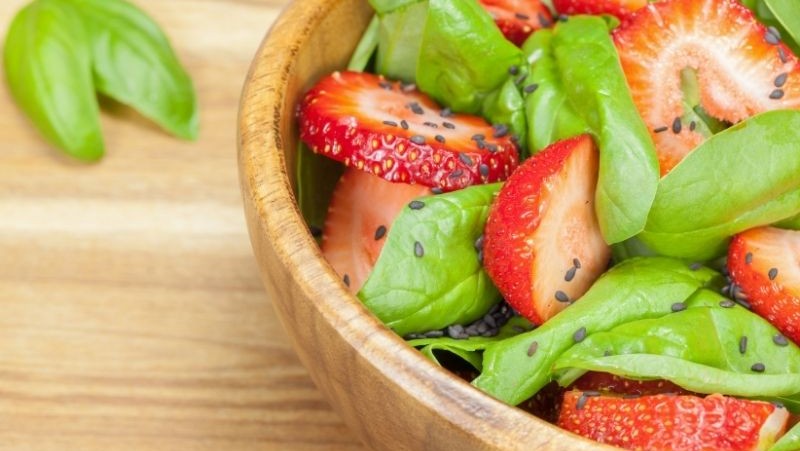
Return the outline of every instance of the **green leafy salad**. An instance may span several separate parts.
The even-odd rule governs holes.
[[[590,439],[629,449],[701,450],[800,449],[800,314],[800,64],[797,54],[800,31],[800,4],[792,0],[552,0],[369,0],[376,13],[346,68],[325,76],[309,89],[298,106],[298,202],[326,257],[348,288],[385,324],[434,361],[448,367],[486,393]]]

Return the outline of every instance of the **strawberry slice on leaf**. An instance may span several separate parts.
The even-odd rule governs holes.
[[[539,29],[551,27],[553,19],[549,9],[539,0],[478,0],[492,17],[506,38],[517,46],[521,46],[530,34]]]
[[[352,293],[357,293],[367,278],[379,256],[394,219],[398,216],[403,208],[418,197],[430,195],[431,189],[425,186],[390,182],[366,172],[350,168],[341,177],[333,193],[323,229],[321,248],[323,255],[341,277]]]
[[[603,239],[595,214],[594,203],[598,172],[598,151],[588,134],[574,138],[557,142],[524,162],[504,185],[491,209],[485,230],[484,253],[484,264],[488,273],[509,304],[522,315],[535,324],[540,324],[556,314],[582,295],[607,267],[610,256],[610,249]]]
[[[647,0],[553,0],[553,6],[558,13],[568,15],[586,14],[591,15],[596,15],[609,14],[617,17],[622,20],[626,19],[631,16],[633,12],[647,5]]]
[[[335,72],[317,83],[305,96],[299,108],[300,137],[313,151],[394,182],[423,184],[446,192],[472,185],[505,180],[518,164],[518,150],[506,126],[500,124],[493,126],[480,117],[456,113],[443,109],[427,96],[412,86],[389,81],[378,75],[356,72]]]
[[[636,106],[649,128],[658,152],[662,176],[667,173],[708,136],[705,124],[695,117],[697,110],[725,123],[736,123],[766,110],[800,108],[800,71],[797,58],[780,39],[778,32],[759,23],[751,11],[735,0],[665,0],[649,4],[638,11],[613,32],[614,40]],[[686,100],[696,95],[698,104]]]
[[[596,392],[569,391],[565,393],[557,424],[564,429],[599,442],[634,450],[712,450],[721,451],[766,450],[785,430],[789,416],[786,410],[767,402],[746,400],[717,395],[703,397],[687,395],[656,395],[637,397],[604,396]]]
[[[786,230],[770,227],[762,227],[746,231],[735,236],[730,244],[727,263],[732,282],[745,296],[753,311],[765,318],[783,334],[772,337],[777,345],[785,345],[787,338],[800,345],[800,259],[800,231]]]

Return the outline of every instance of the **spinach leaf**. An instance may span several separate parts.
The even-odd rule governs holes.
[[[198,108],[192,81],[179,62],[166,37],[157,24],[141,10],[124,0],[68,0],[78,7],[90,36],[90,50],[92,54],[92,67],[96,90],[139,111],[142,115],[152,120],[171,133],[185,139],[196,139],[198,134]]]
[[[800,450],[800,423],[798,423],[776,442],[772,447],[768,448],[768,451],[795,451]]]
[[[378,45],[379,40],[380,20],[376,14],[371,20],[348,63],[347,69],[354,71],[364,71],[367,67]]]
[[[416,3],[424,2],[426,0],[369,0],[370,4],[379,16],[382,16],[389,13],[396,11],[396,10],[407,6]]]
[[[474,385],[492,396],[510,404],[517,404],[529,398],[550,381],[552,366],[559,356],[574,344],[573,336],[583,326],[587,334],[608,330],[620,324],[644,318],[656,318],[669,313],[673,304],[687,299],[700,288],[712,282],[718,274],[703,267],[693,271],[683,262],[667,258],[657,257],[653,258],[635,258],[624,261],[599,278],[583,297],[533,331],[491,345],[485,350],[482,374],[473,381]],[[531,352],[532,346],[536,347],[535,352]]]
[[[480,112],[483,100],[491,92],[501,87],[508,77],[508,69],[512,66],[523,67],[522,51],[506,39],[487,12],[475,1],[429,0],[416,73],[416,81],[419,87],[439,102],[457,111],[475,114]]]
[[[788,45],[794,44],[792,47],[794,51],[797,51],[800,40],[800,10],[795,0],[764,0],[768,8],[778,22],[782,25],[783,37],[786,38],[785,34],[788,33],[791,40],[787,41]]]
[[[708,260],[723,254],[729,237],[746,229],[775,222],[792,216],[800,212],[800,155],[797,144],[800,140],[800,111],[772,111],[748,119],[710,138],[693,151],[666,176],[661,180],[645,229],[640,235],[641,240],[649,247],[660,254],[697,260]]]
[[[584,120],[578,115],[567,100],[567,96],[552,49],[553,29],[539,29],[524,43],[523,50],[531,67],[524,86],[536,86],[535,90],[525,97],[525,112],[528,126],[527,141],[527,147],[531,153],[536,153],[557,141],[579,135],[588,132],[588,127]]]
[[[772,339],[780,333],[763,318],[741,307],[723,308],[717,303],[709,306],[693,307],[655,319],[647,319],[626,323],[605,332],[596,333],[571,348],[559,357],[554,366],[557,375],[565,369],[596,370],[598,365],[603,365],[604,371],[631,378],[656,377],[669,380],[689,390],[706,394],[719,393],[746,397],[795,396],[800,400],[800,384],[788,389],[791,381],[800,382],[800,349],[792,343],[785,346],[777,346]],[[643,357],[665,358],[669,365],[649,366],[645,375],[636,371],[645,366],[636,362]],[[754,382],[761,375],[751,369],[757,362],[765,366],[764,375],[772,375],[772,385]],[[559,384],[566,386],[574,381],[576,375],[568,373],[568,377],[557,377]],[[603,359],[610,356],[623,356],[612,363]],[[727,374],[719,379],[720,374],[716,369]],[[673,366],[692,363],[679,368]]]
[[[488,118],[491,123],[496,124],[504,124],[508,126],[512,135],[516,137],[520,143],[524,143],[521,139],[527,135],[527,124],[524,100],[519,88],[513,79],[510,78],[497,89],[488,93],[483,102],[481,112],[481,116]]]
[[[5,42],[4,65],[11,94],[39,130],[47,139],[73,157],[88,161],[97,160],[103,155],[104,149],[99,119],[99,111],[92,81],[90,45],[81,16],[68,4],[53,0],[36,0],[21,10],[12,21]]]
[[[420,49],[422,44],[422,34],[428,12],[428,1],[423,1],[408,4],[396,9],[392,13],[381,16],[378,34],[378,46],[376,60],[376,72],[389,78],[411,82],[415,80]]]
[[[298,146],[296,154],[295,175],[295,183],[294,188],[299,208],[306,222],[310,227],[322,230],[331,198],[335,187],[344,169],[343,165],[336,161],[319,154],[315,154],[305,144],[298,140]]]
[[[447,194],[420,198],[425,207],[417,209],[404,208],[391,227],[382,251],[371,273],[358,295],[367,307],[388,326],[401,335],[440,329],[452,324],[470,322],[480,317],[501,298],[484,270],[475,247],[475,241],[481,235],[494,197],[501,185],[493,184],[471,187]]]
[[[614,45],[608,33],[608,24],[600,17],[578,16],[557,24],[552,40],[553,51],[559,68],[561,80],[573,109],[586,123],[596,138],[600,151],[599,174],[595,200],[598,219],[605,240],[610,244],[621,242],[643,231],[659,180],[659,168],[655,148],[649,133],[634,104]]]

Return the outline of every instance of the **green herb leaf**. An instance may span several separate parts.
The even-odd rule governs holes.
[[[579,328],[585,327],[588,335],[611,329],[620,324],[644,318],[656,318],[671,312],[671,306],[690,297],[700,288],[712,282],[719,274],[704,267],[694,271],[681,261],[660,257],[656,258],[635,258],[625,261],[614,267],[601,277],[582,298],[534,330],[491,345],[485,350],[482,374],[473,383],[476,387],[505,402],[516,405],[532,396],[552,379],[552,364],[575,343],[573,337]],[[533,342],[537,343],[535,353],[529,353]]]
[[[608,24],[600,17],[578,16],[557,24],[552,40],[553,51],[560,70],[560,78],[573,109],[586,123],[596,138],[601,153],[596,198],[596,209],[600,228],[607,243],[612,244],[626,240],[643,230],[658,186],[659,168],[655,148],[649,133],[634,104],[614,45],[608,33]]]
[[[795,451],[800,450],[800,423],[798,423],[776,442],[772,447],[768,448],[768,451]]]
[[[665,177],[661,180],[646,227],[640,238],[649,247],[660,254],[696,260],[708,260],[724,254],[729,236],[753,227],[770,224],[800,213],[800,155],[797,145],[800,140],[800,111],[772,111],[754,117],[738,124],[710,138],[693,151]]]
[[[173,134],[184,139],[196,139],[198,132],[198,115],[196,98],[191,80],[179,62],[166,37],[157,24],[138,8],[123,0],[68,0],[79,8],[90,36],[93,70],[96,90],[124,104],[129,105]]]
[[[76,158],[88,161],[98,160],[103,154],[103,143],[100,127],[98,106],[92,83],[91,58],[89,51],[89,40],[80,16],[69,4],[55,0],[36,0],[21,10],[12,21],[5,43],[4,64],[10,90],[17,102],[44,136],[54,144]]]
[[[358,295],[367,307],[388,326],[401,335],[430,331],[458,323],[464,324],[476,320],[499,300],[499,294],[481,265],[475,245],[476,240],[482,233],[494,195],[500,189],[500,183],[473,187],[447,194],[420,198],[425,205],[422,209],[405,208],[394,222],[375,266]]]

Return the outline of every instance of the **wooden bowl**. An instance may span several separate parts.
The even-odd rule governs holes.
[[[288,6],[270,31],[255,58],[244,88],[239,123],[239,163],[241,186],[251,240],[265,286],[299,356],[314,381],[355,434],[369,447],[380,450],[480,450],[485,449],[524,450],[605,449],[599,444],[582,439],[486,395],[426,359],[373,317],[346,289],[340,279],[323,258],[298,209],[293,191],[296,143],[295,106],[302,93],[321,76],[344,67],[372,13],[365,0],[299,0]]]

